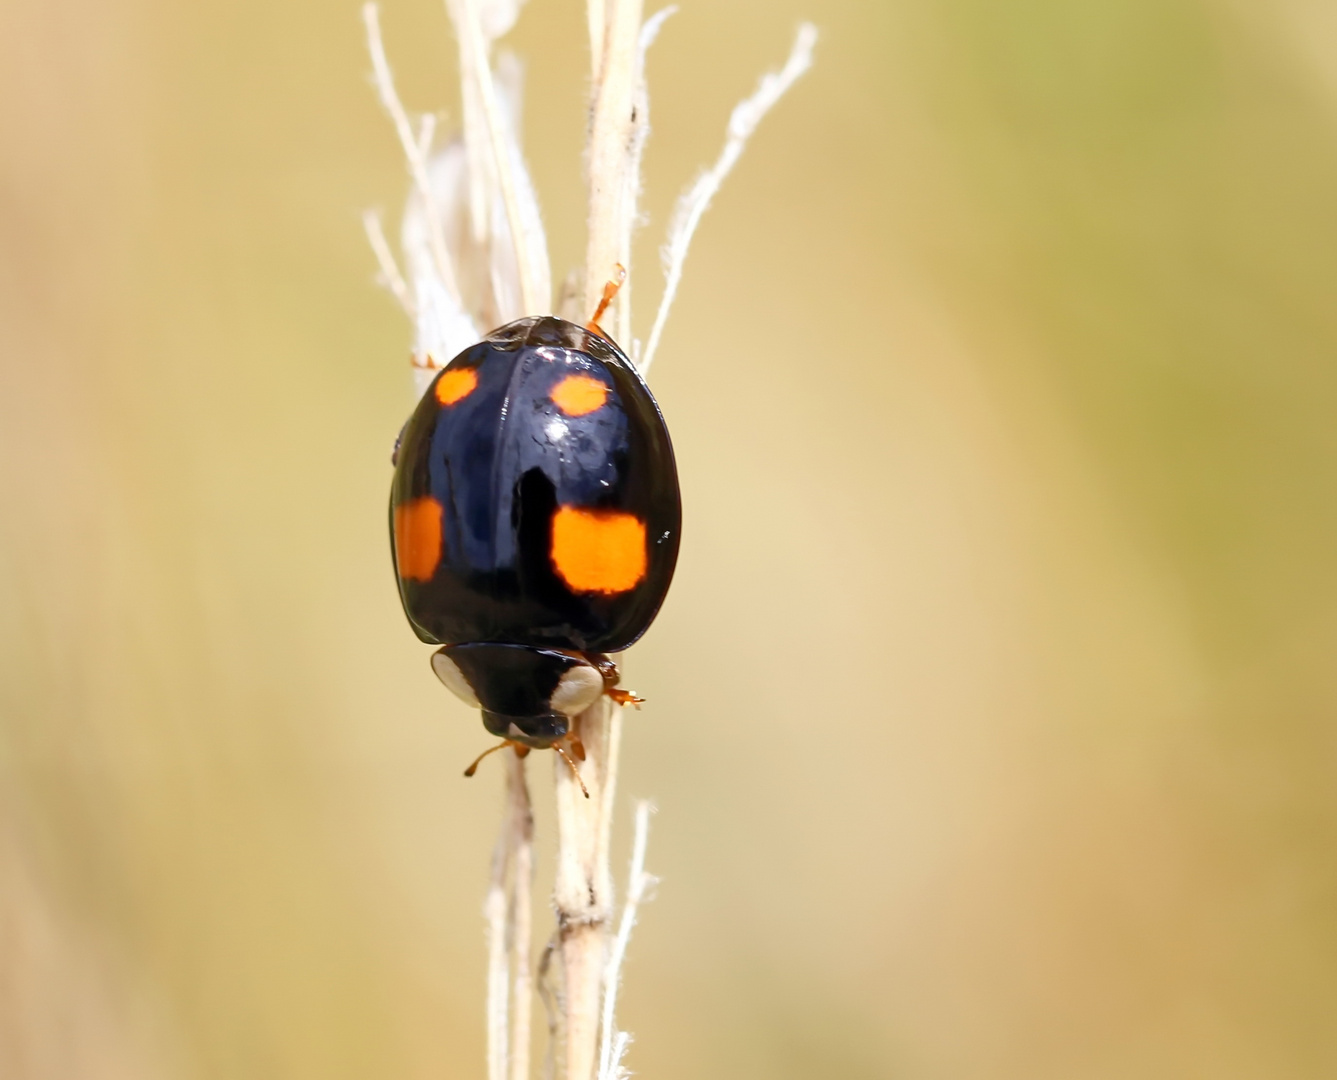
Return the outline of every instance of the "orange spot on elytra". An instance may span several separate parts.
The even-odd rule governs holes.
[[[614,594],[631,590],[645,576],[647,563],[645,524],[632,514],[615,511],[587,510],[563,505],[553,517],[551,540],[551,559],[559,575],[573,591]]]
[[[450,406],[465,398],[476,388],[478,380],[476,371],[471,368],[447,369],[436,381],[435,394],[439,402],[444,406]]]
[[[393,525],[397,566],[400,578],[424,582],[432,579],[441,556],[443,506],[436,500],[428,495],[397,506],[394,510]]]
[[[607,399],[609,388],[603,381],[587,375],[573,374],[565,377],[553,388],[550,397],[562,412],[569,416],[582,416],[601,408]]]

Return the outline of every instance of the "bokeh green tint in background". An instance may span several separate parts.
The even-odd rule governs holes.
[[[622,793],[658,801],[649,863],[664,881],[634,940],[623,1014],[638,1074],[654,1078],[1311,1078],[1337,1073],[1337,363],[1337,20],[1319,0],[714,0],[684,4],[653,50],[645,228],[633,272],[641,336],[661,286],[655,252],[676,192],[717,152],[728,111],[785,52],[800,17],[822,28],[816,67],[767,121],[704,223],[653,379],[678,444],[687,517],[679,577],[659,621],[625,666],[649,704],[629,720]],[[410,405],[406,322],[373,281],[358,214],[368,204],[396,213],[406,185],[398,148],[369,88],[357,3],[10,0],[0,48],[0,1074],[20,1080],[344,1080],[483,1076],[481,895],[499,806],[499,769],[465,783],[458,772],[488,742],[478,721],[437,684],[394,596],[384,519],[391,443]],[[511,42],[530,66],[526,139],[559,274],[582,257],[583,12],[577,4],[532,0]],[[406,102],[455,114],[453,43],[438,3],[386,0],[382,21]],[[530,758],[547,839],[550,762]]]

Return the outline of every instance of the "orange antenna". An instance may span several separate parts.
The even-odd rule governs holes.
[[[623,264],[617,263],[615,267],[615,274],[614,279],[607,282],[604,287],[602,297],[593,315],[587,324],[587,329],[604,337],[608,337],[599,324],[599,320],[605,313],[619,290],[626,280],[627,272]]]
[[[585,798],[590,798],[589,793],[579,773],[575,763],[565,750],[559,746],[554,744],[552,748],[565,760],[572,773],[573,776],[584,794]]]
[[[480,754],[464,772],[464,777],[472,777],[481,761],[491,754],[508,746],[514,745],[511,740],[503,740],[503,741]]]

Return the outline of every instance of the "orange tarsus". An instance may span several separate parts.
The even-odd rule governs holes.
[[[587,324],[587,329],[605,338],[609,337],[599,325],[599,320],[604,314],[626,279],[628,273],[622,264],[618,263],[615,266],[615,279],[607,282],[604,287],[602,297],[593,315]]]
[[[616,704],[623,706],[630,704],[639,709],[639,705],[645,701],[645,699],[636,695],[634,692],[622,689],[614,688],[609,688],[604,691]]]

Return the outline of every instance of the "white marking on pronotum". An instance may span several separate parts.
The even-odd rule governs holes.
[[[480,703],[474,691],[461,670],[449,656],[445,648],[432,655],[431,661],[432,667],[439,680],[453,693],[472,708],[481,708]]]
[[[573,717],[582,712],[596,701],[604,689],[602,675],[593,666],[581,663],[564,673],[550,699],[551,710]]]

